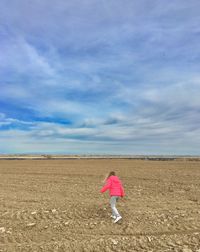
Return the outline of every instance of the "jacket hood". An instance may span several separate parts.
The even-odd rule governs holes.
[[[119,178],[116,176],[110,176],[108,179],[114,182],[120,182]]]

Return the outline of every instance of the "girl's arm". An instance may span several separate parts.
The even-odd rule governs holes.
[[[105,177],[102,181],[102,183],[106,183],[107,177],[108,179],[108,175],[107,173]]]
[[[106,182],[106,183],[102,188],[100,192],[102,193],[109,189],[110,189],[111,183],[112,182],[108,179]]]
[[[121,197],[124,197],[125,195],[124,189],[122,185],[121,186]]]

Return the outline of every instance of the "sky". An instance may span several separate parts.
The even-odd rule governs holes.
[[[63,0],[0,0],[0,154],[31,153],[73,154],[160,155],[200,155],[200,14],[200,0],[175,0],[171,1],[159,0],[75,0],[71,1]]]

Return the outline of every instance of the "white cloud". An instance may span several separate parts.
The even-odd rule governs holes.
[[[7,117],[4,113],[0,113],[0,128],[1,126],[5,126],[20,125],[18,126],[22,125],[20,126],[24,125],[23,126],[25,125],[30,126],[34,124],[33,122],[29,122],[21,120],[20,120],[13,118]]]
[[[34,45],[29,44],[24,38],[17,37],[4,41],[0,42],[1,48],[3,52],[2,56],[0,60],[0,65],[2,69],[8,69],[14,71],[18,74],[28,74],[26,75],[34,74],[37,76],[45,75],[46,77],[49,76],[49,77],[55,75],[55,71],[46,58],[37,51],[33,46]]]
[[[31,92],[26,86],[15,83],[17,84],[3,84],[1,88],[1,91],[0,98],[7,100],[8,99],[20,101],[22,101],[30,99],[33,94]]]
[[[0,132],[0,140],[4,147],[2,151],[0,148],[1,153],[46,153],[85,154],[190,154],[197,155],[199,147],[199,136],[196,142],[194,136],[190,134],[183,138],[177,139],[169,138],[163,139],[159,139],[155,137],[151,137],[150,141],[142,140],[139,138],[133,139],[130,141],[122,141],[119,137],[117,141],[107,140],[85,140],[55,137],[53,138],[45,136],[45,138],[41,136],[37,138],[29,133],[16,130],[6,132]],[[108,135],[112,137],[109,133]]]

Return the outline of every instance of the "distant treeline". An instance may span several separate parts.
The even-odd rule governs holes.
[[[103,155],[105,156],[82,155],[61,155],[59,156],[46,154],[44,155],[32,155],[34,156],[28,155],[0,155],[0,159],[9,160],[24,160],[28,159],[33,160],[47,160],[54,159],[52,160],[71,159],[128,159],[139,160],[158,161],[173,161],[177,160],[182,161],[200,161],[200,157],[196,157],[170,156],[109,156]]]

